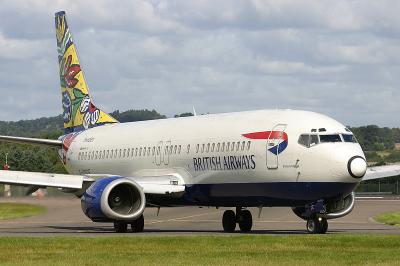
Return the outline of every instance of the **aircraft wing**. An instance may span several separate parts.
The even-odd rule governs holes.
[[[362,180],[364,181],[389,177],[396,176],[400,175],[400,164],[395,164],[397,165],[388,165],[382,166],[370,167],[368,168],[366,173]]]
[[[84,182],[93,182],[94,179],[86,176],[80,175],[58,174],[45,173],[35,172],[15,171],[5,170],[0,170],[0,183],[6,184],[26,186],[51,187],[65,188],[76,189],[81,189]]]
[[[86,188],[97,179],[101,177],[106,177],[112,175],[81,175],[59,174],[20,171],[0,170],[0,183],[5,184],[36,187],[53,187],[71,189],[77,190]],[[125,177],[136,182],[142,187],[145,194],[171,194],[185,192],[185,187],[180,178],[172,174],[170,175],[151,177]]]

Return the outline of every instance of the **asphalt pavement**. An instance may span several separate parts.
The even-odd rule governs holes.
[[[0,236],[105,236],[120,235],[114,232],[112,223],[94,223],[83,214],[80,205],[80,200],[75,198],[44,198],[40,199],[27,197],[25,198],[1,198],[0,202],[12,201],[44,205],[48,210],[46,214],[32,217],[0,221]],[[189,207],[180,207],[176,208],[161,208],[158,217],[156,208],[147,208],[144,214],[145,220],[145,228],[143,233],[126,233],[122,235],[132,236],[185,235],[232,235],[223,232],[221,222],[224,209]],[[339,219],[329,220],[328,234],[346,233],[369,234],[400,234],[400,227],[383,225],[372,219],[378,214],[393,211],[400,211],[400,200],[393,198],[357,198],[354,209],[351,214]],[[306,223],[292,213],[291,208],[276,207],[278,208],[264,208],[258,218],[258,209],[250,209],[253,215],[253,231],[249,234],[306,234]],[[238,231],[232,234],[242,234]]]

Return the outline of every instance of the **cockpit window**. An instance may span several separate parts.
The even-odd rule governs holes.
[[[310,139],[310,135],[308,134],[304,134],[300,135],[298,142],[301,146],[302,145],[306,147],[309,147]]]
[[[320,135],[320,141],[321,143],[334,142],[342,142],[342,140],[339,134],[331,134],[327,135]]]
[[[317,134],[301,134],[299,138],[298,143],[308,148],[313,146],[319,143],[319,139]]]
[[[311,147],[318,144],[319,142],[319,140],[318,135],[314,134],[311,134],[310,137],[310,144],[309,146]]]
[[[357,140],[354,135],[350,134],[342,134],[343,139],[346,143],[347,142],[357,143]]]

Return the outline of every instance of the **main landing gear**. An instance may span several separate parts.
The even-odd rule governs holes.
[[[325,234],[327,231],[328,227],[328,223],[326,218],[318,217],[315,217],[307,219],[307,226],[306,224],[307,230],[308,232],[314,234]]]
[[[115,232],[120,233],[126,233],[128,230],[128,224],[130,224],[132,232],[143,232],[144,226],[144,218],[142,214],[137,220],[132,221],[128,222],[124,221],[114,221],[114,228]]]
[[[226,210],[223,215],[222,222],[223,228],[225,232],[234,232],[236,227],[236,224],[239,224],[239,227],[242,232],[250,232],[252,227],[252,215],[250,211],[246,209],[242,209],[241,207],[236,207],[236,213],[232,210]]]

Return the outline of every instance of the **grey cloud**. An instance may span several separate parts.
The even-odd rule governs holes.
[[[3,1],[0,6],[0,91],[6,96],[1,104],[0,120],[29,118],[59,114],[61,109],[54,31],[54,12],[64,8],[67,12],[68,21],[79,51],[80,60],[96,104],[107,110],[135,108],[154,108],[169,116],[189,110],[195,105],[199,113],[236,111],[266,108],[287,108],[312,110],[329,115],[348,125],[374,124],[400,126],[398,117],[400,94],[398,77],[400,61],[399,18],[396,13],[399,4],[395,1],[366,2],[360,1],[135,1],[69,1]]]

